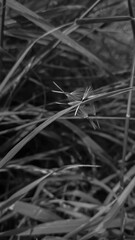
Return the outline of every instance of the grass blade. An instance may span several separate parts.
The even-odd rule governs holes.
[[[58,220],[60,220],[60,217],[51,211],[47,209],[42,208],[33,204],[28,203],[20,201],[19,201],[17,202],[16,202],[13,208],[14,213],[15,212],[31,218],[42,222],[50,222]]]
[[[135,186],[135,177],[134,177],[125,189],[117,199],[116,201],[109,212],[108,213],[99,225],[95,228],[93,232],[89,233],[80,239],[83,240],[88,240],[90,237],[95,236],[96,236],[103,233],[105,230],[105,229],[109,228],[109,227],[112,222],[112,221],[114,218],[119,212],[125,202],[127,198],[130,194]]]
[[[78,26],[94,23],[102,23],[100,22],[105,23],[109,23],[125,21],[131,21],[132,18],[129,16],[114,16],[116,17],[112,17],[100,18],[101,17],[97,18],[90,18],[78,19],[76,20],[76,24],[80,25]]]
[[[15,156],[28,142],[32,139],[41,131],[49,125],[54,121],[58,119],[60,117],[72,110],[72,109],[76,107],[77,106],[72,106],[66,109],[61,111],[62,112],[57,113],[41,124],[37,127],[25,137],[9,151],[6,155],[0,162],[0,168],[1,168]]]
[[[59,40],[75,50],[80,53],[84,56],[88,58],[90,62],[94,62],[96,64],[100,67],[107,70],[106,65],[97,57],[93,54],[87,49],[85,48],[80,44],[66,35],[59,31],[54,31],[56,32],[52,32],[52,35]],[[45,31],[51,31],[55,28],[50,25],[46,23],[44,19],[37,14],[35,13],[18,2],[14,0],[7,0],[7,6],[17,11],[23,16]],[[0,0],[1,3],[3,1],[1,0]]]
[[[24,146],[40,132],[49,125],[56,120],[65,114],[68,113],[79,105],[81,103],[77,103],[77,104],[70,107],[57,113],[51,117],[46,120],[46,121],[41,124],[31,132],[25,137],[9,151],[5,156],[0,162],[0,168],[1,168],[15,156]],[[133,88],[129,87],[131,88],[127,88],[120,90],[113,91],[109,93],[105,93],[96,95],[93,97],[83,102],[83,104],[88,103],[86,102],[92,101],[92,102],[96,100],[102,99],[104,97],[109,97],[123,93],[128,91]]]
[[[86,134],[74,124],[66,120],[59,120],[59,122],[60,122],[66,126],[70,129],[76,134],[77,134],[87,148],[88,151],[91,156],[92,152],[98,156],[99,156],[99,159],[104,162],[112,168],[115,172],[117,171],[113,164],[111,162],[110,158],[104,150],[93,140]]]
[[[86,222],[86,219],[77,219],[75,220],[70,219],[66,220],[61,220],[49,223],[41,224],[34,227],[18,235],[23,236],[28,236],[41,235],[48,234],[46,235],[53,234],[60,234],[67,233],[71,231],[75,228]]]
[[[25,187],[21,189],[12,195],[9,199],[5,201],[0,204],[0,211],[2,211],[6,208],[7,208],[23,197],[26,193],[35,187],[47,177],[51,174],[50,173],[46,175],[47,176],[42,177],[35,181],[31,183]]]

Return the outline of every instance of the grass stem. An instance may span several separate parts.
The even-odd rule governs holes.
[[[0,29],[0,47],[3,47],[3,43],[4,29],[5,14],[6,8],[6,0],[4,0],[2,1],[1,12],[1,22],[0,26],[1,24]]]

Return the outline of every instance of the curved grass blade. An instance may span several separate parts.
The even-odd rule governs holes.
[[[1,203],[0,204],[0,209],[1,213],[5,208],[7,208],[13,204],[17,201],[21,199],[26,193],[35,187],[47,177],[50,176],[50,173],[45,176],[40,178],[33,182],[29,184],[25,187],[21,189],[15,193],[7,200]]]
[[[70,129],[77,135],[79,136],[79,137],[82,141],[86,147],[90,155],[93,153],[97,155],[99,158],[99,160],[104,162],[108,165],[116,172],[117,172],[117,170],[114,165],[113,166],[112,160],[104,150],[91,138],[79,128],[74,124],[66,120],[60,119],[61,120],[57,120],[60,122]]]
[[[8,82],[13,75],[24,59],[34,45],[41,39],[51,34],[56,31],[60,28],[62,27],[59,27],[57,28],[52,29],[46,33],[44,33],[44,34],[40,36],[36,39],[30,44],[28,46],[16,62],[11,69],[4,79],[0,85],[0,92],[3,96],[4,93],[2,92],[6,90],[4,88]]]
[[[1,168],[15,156],[28,142],[32,139],[41,131],[46,127],[56,120],[60,117],[69,112],[74,108],[77,106],[72,106],[68,108],[57,113],[48,119],[37,127],[25,137],[9,151],[5,156],[0,162],[0,168]]]
[[[68,113],[78,106],[81,103],[76,103],[76,104],[68,108],[57,113],[56,114],[49,118],[44,122],[37,127],[25,137],[9,151],[5,156],[0,162],[0,168],[1,168],[15,156],[28,142],[32,139],[41,131],[53,122],[65,114]],[[108,97],[115,96],[122,93],[127,92],[131,89],[135,89],[130,87],[128,88],[122,89],[110,92],[111,93],[106,93],[95,95],[94,97],[90,98],[89,98],[82,103],[86,103],[90,101],[92,102],[103,98],[104,97]],[[39,121],[40,123],[40,120]]]
[[[15,193],[10,197],[9,198],[9,199],[1,203],[0,204],[0,209],[1,213],[5,208],[8,208],[23,197],[32,189],[34,188],[43,181],[47,179],[46,178],[50,177],[51,175],[56,174],[63,171],[70,169],[82,167],[100,167],[96,165],[87,165],[75,164],[73,165],[67,165],[60,168],[54,170],[50,170],[46,171],[48,173],[45,176],[38,179],[24,187]]]

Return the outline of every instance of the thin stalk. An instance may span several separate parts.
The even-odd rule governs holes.
[[[3,0],[2,3],[1,10],[2,8],[1,12],[2,10],[1,17],[0,32],[0,47],[3,47],[3,43],[4,29],[5,14],[6,6],[6,0]]]
[[[4,34],[4,28],[5,14],[6,4],[6,0],[3,0],[1,6],[1,17],[0,21],[1,19],[0,24],[0,47],[3,48],[3,44]],[[0,59],[0,81],[2,81],[2,71],[1,71],[3,68],[2,56]]]
[[[125,124],[124,140],[123,145],[123,150],[122,159],[121,170],[120,181],[120,185],[121,193],[124,189],[124,182],[125,164],[126,154],[127,150],[128,140],[128,134],[129,126],[131,111],[132,96],[133,92],[132,89],[134,84],[135,66],[135,30],[134,32],[135,26],[134,17],[132,7],[131,0],[128,0],[128,3],[129,13],[132,20],[131,19],[131,24],[133,35],[134,40],[133,53],[133,59],[131,75],[130,84],[131,89],[130,89],[128,97],[127,110]],[[124,234],[125,216],[125,207],[123,206],[121,213],[121,231],[122,239],[124,239]]]
[[[132,18],[131,25],[134,38],[134,42],[135,40],[135,28],[134,15],[132,5],[132,1],[130,0],[128,0],[128,5],[130,17]]]

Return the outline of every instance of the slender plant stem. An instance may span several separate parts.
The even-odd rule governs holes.
[[[2,3],[1,10],[2,8],[1,12],[2,10],[1,19],[1,23],[0,26],[1,24],[0,29],[0,46],[3,47],[3,43],[4,29],[5,14],[6,6],[6,0],[3,0]]]
[[[133,44],[133,59],[131,75],[130,84],[131,89],[130,89],[128,97],[127,111],[126,115],[125,126],[124,140],[123,145],[123,150],[122,159],[121,170],[120,183],[121,193],[124,189],[124,182],[125,164],[126,154],[127,150],[128,140],[128,134],[129,126],[131,111],[132,96],[133,92],[132,89],[134,84],[135,66],[135,30],[134,30],[135,28],[134,15],[133,13],[131,0],[128,0],[129,13],[131,18],[132,18],[131,23],[132,30],[133,34],[134,43]],[[124,239],[124,234],[125,216],[125,207],[123,206],[121,213],[121,231],[122,239]]]
[[[5,14],[6,4],[6,0],[3,0],[1,6],[1,17],[0,21],[1,19],[0,24],[0,47],[3,48],[3,42],[4,36],[3,38],[4,34],[4,28]],[[0,81],[2,81],[2,73],[1,71],[3,68],[2,56],[0,59]]]

